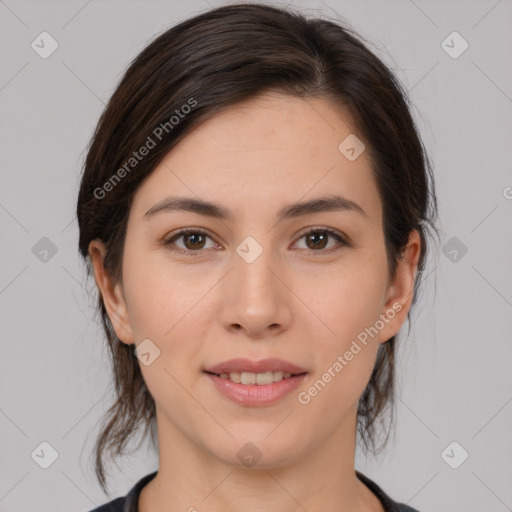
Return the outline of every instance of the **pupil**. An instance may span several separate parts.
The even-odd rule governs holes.
[[[201,238],[203,236],[200,234],[189,234],[185,236],[187,236],[187,240],[191,240],[189,239],[197,237]],[[199,242],[195,241],[197,242],[192,242],[192,245],[195,246],[199,243],[199,244],[202,242]]]
[[[313,240],[313,248],[317,248],[319,247],[324,248],[327,237],[325,233],[320,232],[320,234],[316,233],[310,234],[308,239]],[[189,242],[192,238],[192,246],[196,246],[201,244],[202,233],[197,233],[195,234],[187,234],[186,237]],[[197,241],[196,237],[199,239]]]
[[[312,234],[310,235],[311,239],[315,239],[320,238],[320,245],[316,242],[314,242],[314,247],[319,247],[319,246],[323,248],[325,245],[326,244],[321,244],[322,240],[324,243],[326,239],[327,238],[325,234],[319,234],[321,235],[316,234]]]

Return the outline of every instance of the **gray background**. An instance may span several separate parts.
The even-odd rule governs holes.
[[[331,0],[292,2],[309,13],[343,17],[373,44],[373,50],[396,71],[415,101],[415,115],[435,167],[443,239],[437,256],[431,258],[421,301],[416,305],[411,336],[402,343],[399,360],[398,414],[395,439],[376,461],[357,456],[357,467],[380,484],[393,497],[425,512],[512,511],[512,433],[511,253],[512,179],[510,151],[512,139],[512,0],[450,1],[407,0],[381,1]],[[108,501],[94,478],[90,454],[100,418],[111,403],[109,365],[98,318],[94,315],[94,280],[87,281],[77,250],[78,229],[74,213],[79,175],[87,144],[103,108],[129,62],[153,38],[177,22],[221,3],[213,0],[145,2],[86,1],[48,2],[0,1],[1,64],[0,68],[1,156],[0,217],[2,252],[0,271],[0,304],[2,339],[0,406],[0,511],[85,511]],[[126,493],[136,480],[157,468],[157,458],[144,443],[139,452],[120,461],[112,480],[112,498]],[[442,41],[455,30],[470,44],[458,58],[453,58],[442,48]],[[45,60],[30,45],[45,30],[58,42],[58,49]],[[51,453],[41,442],[48,442],[59,455],[46,470],[38,464]],[[454,52],[461,49],[461,40],[447,41]],[[470,455],[456,470],[449,466],[461,463],[464,449]],[[53,244],[57,252],[41,253]]]

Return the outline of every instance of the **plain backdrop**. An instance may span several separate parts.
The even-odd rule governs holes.
[[[434,164],[443,241],[430,261],[421,301],[416,306],[409,338],[403,335],[399,351],[396,436],[376,461],[358,454],[356,467],[373,479],[393,497],[425,512],[512,511],[512,371],[511,315],[512,311],[512,166],[512,4],[510,0],[453,1],[413,0],[375,1],[329,0],[291,2],[308,13],[346,19],[394,71],[410,92],[415,117]],[[0,512],[85,511],[126,493],[139,478],[157,469],[157,457],[146,442],[138,452],[120,461],[111,481],[112,495],[106,498],[93,475],[91,452],[100,418],[112,402],[110,369],[102,331],[94,310],[94,281],[87,281],[78,254],[78,232],[75,212],[78,183],[86,147],[102,110],[130,61],[156,36],[183,19],[225,3],[216,0],[162,1],[30,1],[0,0],[0,90],[1,148],[0,219],[2,255],[0,270],[1,355],[0,360]],[[46,37],[45,52],[59,45],[49,57],[41,57],[40,37]]]

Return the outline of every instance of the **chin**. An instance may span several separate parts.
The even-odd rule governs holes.
[[[272,469],[284,467],[299,459],[301,451],[298,445],[299,440],[289,436],[285,439],[270,439],[269,433],[273,429],[266,429],[264,434],[253,432],[253,436],[249,431],[244,437],[237,433],[237,437],[224,443],[220,443],[211,447],[211,454],[223,462],[229,465],[235,466],[240,469]]]

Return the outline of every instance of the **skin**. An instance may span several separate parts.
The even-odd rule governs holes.
[[[261,511],[264,503],[270,511],[291,512],[304,508],[310,512],[383,512],[382,506],[374,494],[357,479],[354,470],[357,402],[366,386],[374,366],[378,347],[398,332],[410,308],[420,248],[418,232],[412,231],[393,283],[389,283],[382,225],[382,205],[366,152],[351,162],[337,149],[341,141],[355,131],[348,113],[326,99],[301,99],[268,92],[215,115],[180,142],[136,192],[128,220],[121,284],[113,282],[103,269],[104,247],[98,239],[89,245],[96,281],[119,339],[134,345],[149,337],[161,353],[149,366],[139,363],[148,388],[156,401],[160,464],[157,476],[143,489],[139,501],[140,512],[181,511]],[[220,395],[202,369],[236,356],[257,360],[278,356],[309,371],[301,387],[275,404],[262,407],[243,407]],[[352,360],[306,406],[297,400],[298,392],[306,390],[350,347],[353,339],[398,303],[403,306]],[[160,213],[145,221],[144,213],[169,195],[195,197],[221,204],[235,214],[233,220],[220,220],[185,211]],[[335,192],[359,204],[368,216],[352,211],[319,212],[276,222],[276,214],[284,205],[327,195]],[[319,249],[310,236],[302,236],[306,228],[331,228],[350,239],[350,245],[343,245],[331,236]],[[182,237],[174,241],[176,247],[200,254],[179,254],[161,241],[186,227],[201,228],[209,233],[203,239]],[[236,247],[249,235],[263,247],[263,253],[250,265],[236,253]],[[255,466],[246,468],[236,456],[247,441],[255,444],[263,456]]]

